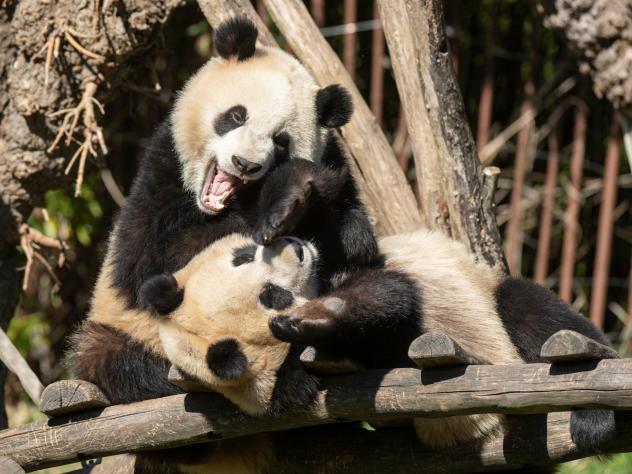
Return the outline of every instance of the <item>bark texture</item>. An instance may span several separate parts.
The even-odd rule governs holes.
[[[545,26],[559,31],[564,35],[569,45],[580,55],[580,68],[583,73],[588,73],[592,77],[594,93],[599,97],[605,97],[619,110],[630,110],[632,106],[632,44],[632,4],[627,0],[540,0],[539,7],[545,16]]]
[[[383,26],[395,73],[399,94],[405,110],[414,156],[422,217],[427,225],[466,243],[473,252],[492,265],[505,266],[500,237],[492,208],[484,205],[482,186],[483,178],[480,162],[465,112],[463,101],[453,70],[449,54],[441,1],[378,0]]]
[[[73,108],[80,102],[88,83],[98,84],[98,97],[103,101],[123,84],[133,68],[131,60],[150,48],[155,31],[182,0],[127,0],[95,2],[91,0],[62,0],[44,3],[38,0],[22,0],[18,2],[5,1],[0,13],[0,196],[0,326],[6,328],[15,308],[20,288],[17,268],[22,262],[17,250],[20,225],[26,222],[33,208],[43,205],[45,191],[68,185],[75,174],[63,175],[68,159],[78,148],[73,141],[67,148],[63,140],[54,150],[48,151],[64,118],[64,114],[50,115],[56,111]],[[76,140],[83,140],[83,122],[80,116],[75,131]],[[4,367],[0,367],[0,393],[3,393]],[[0,411],[0,427],[5,426],[6,420],[3,407]]]

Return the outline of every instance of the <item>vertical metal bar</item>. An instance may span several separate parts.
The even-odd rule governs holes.
[[[506,238],[506,256],[510,272],[513,274],[521,274],[520,268],[522,245],[522,213],[521,206],[527,168],[527,154],[532,125],[531,121],[520,130],[517,140],[517,149],[514,164],[512,190],[510,200],[510,217],[507,225]],[[530,78],[525,84],[525,96],[521,108],[521,116],[529,113],[533,108],[533,98],[535,91],[535,84]]]
[[[479,108],[477,132],[477,146],[479,151],[487,144],[489,136],[489,130],[492,119],[493,109],[495,69],[494,58],[497,30],[497,20],[499,8],[498,0],[493,3],[491,16],[492,20],[492,25],[485,49],[485,69],[479,104]]]
[[[371,65],[371,79],[370,102],[371,108],[379,125],[382,126],[383,112],[384,71],[383,66],[385,44],[383,31],[381,27],[373,29],[372,38]],[[376,2],[374,2],[373,16],[375,20],[379,20],[379,11]]]
[[[619,126],[615,116],[613,116],[609,140],[606,154],[602,193],[602,199],[600,209],[593,277],[590,305],[590,319],[598,328],[603,328],[606,307],[607,305],[608,283],[611,255],[611,251],[614,223],[614,210],[617,198],[617,179],[619,171],[621,148],[621,138]]]
[[[530,121],[518,134],[516,155],[514,164],[512,192],[510,199],[510,214],[506,232],[506,257],[509,269],[512,274],[521,274],[523,232],[522,225],[522,201],[527,169],[530,140],[533,125]],[[521,108],[521,116],[533,113],[535,89],[540,66],[539,43],[540,39],[538,25],[535,24],[531,37],[532,45],[529,77],[524,86],[524,97]]]
[[[311,0],[310,4],[310,8],[312,16],[315,22],[318,27],[324,27],[326,19],[325,12],[325,0]]]
[[[461,50],[460,45],[459,36],[461,32],[461,2],[452,2],[450,18],[451,24],[454,34],[450,42],[450,54],[456,78],[459,76],[460,62],[460,54]]]
[[[538,283],[543,284],[548,273],[549,256],[550,252],[555,194],[559,169],[559,151],[558,132],[557,127],[551,133],[548,140],[548,153],[546,175],[544,187],[544,193],[535,265],[534,280]]]
[[[571,179],[567,199],[567,205],[564,215],[564,231],[560,275],[559,294],[563,300],[570,303],[573,295],[573,281],[575,269],[575,262],[578,237],[578,217],[580,209],[583,172],[583,163],[585,152],[586,132],[588,119],[586,106],[582,104],[575,110],[572,153],[570,169]],[[583,98],[583,84],[580,94]]]
[[[344,37],[343,60],[346,69],[353,80],[355,80],[355,58],[356,54],[355,50],[356,40],[356,33],[347,33]],[[344,24],[354,24],[357,20],[357,0],[344,0]]]

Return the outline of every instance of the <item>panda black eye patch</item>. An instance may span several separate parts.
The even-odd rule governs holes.
[[[294,298],[291,292],[288,290],[273,284],[267,283],[262,290],[259,296],[260,302],[267,308],[277,310],[282,310],[290,306],[293,302]]]
[[[282,148],[287,148],[289,145],[290,139],[290,135],[286,132],[277,132],[273,137],[273,142],[278,146]]]
[[[232,264],[236,267],[245,264],[253,262],[256,254],[257,246],[255,245],[245,245],[247,246],[236,248],[233,252],[233,257]]]
[[[243,125],[247,121],[248,117],[247,109],[241,105],[236,105],[221,113],[216,119],[214,125],[215,132],[220,136],[224,135],[230,131]]]

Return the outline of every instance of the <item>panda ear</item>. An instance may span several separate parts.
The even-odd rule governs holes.
[[[139,293],[139,301],[141,306],[157,316],[166,316],[178,308],[183,301],[184,295],[184,289],[179,287],[176,278],[170,273],[163,273],[155,275],[144,282],[140,288]]]
[[[256,42],[258,31],[254,23],[249,19],[245,17],[235,17],[221,23],[214,33],[214,44],[217,51],[220,56],[226,59],[237,58],[237,60],[244,60],[253,56],[255,52]]]
[[[206,359],[208,367],[217,377],[227,380],[235,380],[240,378],[245,372],[248,366],[248,361],[245,355],[240,349],[238,341],[232,338],[228,338],[220,341],[210,346],[207,352]]]
[[[342,126],[349,122],[353,112],[353,104],[351,96],[345,88],[338,84],[334,84],[319,90],[316,96],[316,105],[319,123],[322,126],[328,128],[337,128]]]

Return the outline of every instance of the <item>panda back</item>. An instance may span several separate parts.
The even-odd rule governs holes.
[[[428,230],[419,231],[382,238],[379,242],[380,249],[386,260],[386,266],[406,273],[414,279],[420,292],[422,332],[434,330],[447,334],[469,351],[494,363],[515,363],[521,360],[504,327],[497,311],[494,290],[502,279],[500,271],[477,261],[464,245],[437,232]]]

